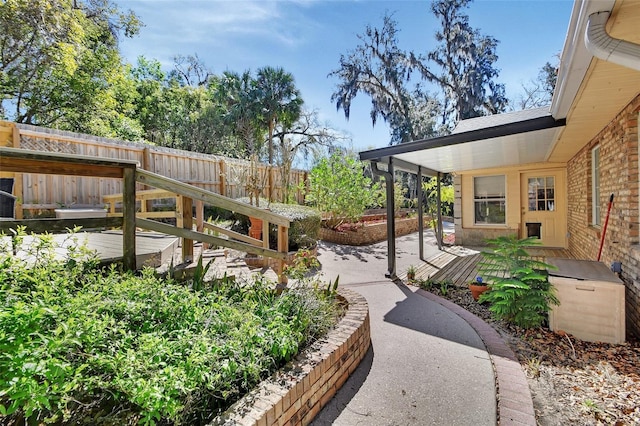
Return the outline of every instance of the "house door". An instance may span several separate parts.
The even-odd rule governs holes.
[[[521,178],[521,211],[522,215],[521,228],[521,237],[535,236],[539,238],[542,245],[548,247],[566,247],[566,201],[564,171],[545,171],[530,173],[522,173]]]

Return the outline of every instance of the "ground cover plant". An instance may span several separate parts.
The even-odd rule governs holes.
[[[227,279],[196,285],[158,278],[150,268],[137,275],[119,272],[115,267],[100,270],[95,259],[71,244],[71,253],[63,258],[56,254],[57,247],[49,235],[38,237],[26,252],[21,242],[25,235],[19,232],[15,242],[17,256],[5,245],[0,252],[0,424],[204,424],[293,357],[305,344],[324,333],[336,322],[336,311],[333,299],[323,291],[311,287],[288,290],[278,296],[267,284],[260,281],[241,284]]]

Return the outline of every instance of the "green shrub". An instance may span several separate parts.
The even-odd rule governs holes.
[[[287,217],[292,221],[289,231],[289,250],[294,251],[315,246],[319,237],[321,222],[321,217],[320,212],[316,209],[311,207],[294,204],[268,203],[266,200],[260,204],[265,207],[268,205],[271,212]],[[236,223],[233,228],[240,232],[247,233],[250,225],[247,217],[243,215],[235,214]],[[275,225],[270,227],[270,248],[277,249],[277,228]],[[237,201],[248,203],[249,199],[245,197],[237,199]]]
[[[379,190],[379,184],[373,183],[370,178],[363,176],[363,163],[341,153],[334,153],[331,157],[321,159],[317,165],[311,170],[309,177],[309,192],[306,199],[319,210],[328,215],[325,225],[331,228],[336,228],[344,222],[354,222],[360,219],[367,207],[375,204]]]
[[[539,240],[535,238],[529,238],[518,240],[515,236],[501,237],[486,241],[493,251],[481,253],[484,258],[479,271],[483,279],[489,286],[489,290],[481,295],[479,301],[491,303],[489,309],[495,318],[505,320],[521,327],[528,328],[540,326],[546,321],[550,305],[559,303],[553,287],[549,282],[546,270],[554,266],[533,259],[526,251],[524,247],[539,244]]]
[[[11,247],[0,247],[0,415],[7,424],[135,424],[205,424],[295,355],[306,343],[326,332],[336,321],[335,303],[322,292],[309,287],[290,290],[279,296],[260,281],[243,285],[225,280],[195,290],[190,286],[158,278],[150,268],[139,275],[118,272],[114,267],[99,271],[91,259],[85,262],[79,249],[63,260],[55,260],[56,246],[48,235],[38,239],[27,257],[18,235],[18,256],[12,255]]]

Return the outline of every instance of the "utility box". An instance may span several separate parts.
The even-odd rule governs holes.
[[[556,294],[560,302],[560,306],[552,306],[549,315],[549,322],[551,330],[556,331],[562,330],[582,340],[594,342],[602,342],[620,344],[625,342],[625,286],[619,278],[601,262],[582,260],[548,258],[546,262],[557,267],[557,270],[549,269],[549,281],[556,289]]]

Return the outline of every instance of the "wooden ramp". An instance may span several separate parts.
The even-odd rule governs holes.
[[[68,252],[65,247],[86,245],[89,250],[95,251],[102,262],[108,263],[122,260],[123,254],[122,231],[105,231],[101,232],[79,232],[75,234],[53,234],[54,241],[59,248],[56,254],[63,258]],[[178,251],[179,238],[153,232],[136,232],[136,262],[138,269],[143,266],[158,267],[165,263],[169,263],[174,255]],[[36,237],[27,234],[22,244],[27,245],[33,244]],[[11,247],[11,237],[5,236],[3,240],[7,247]],[[27,250],[23,249],[17,253],[26,255]]]

